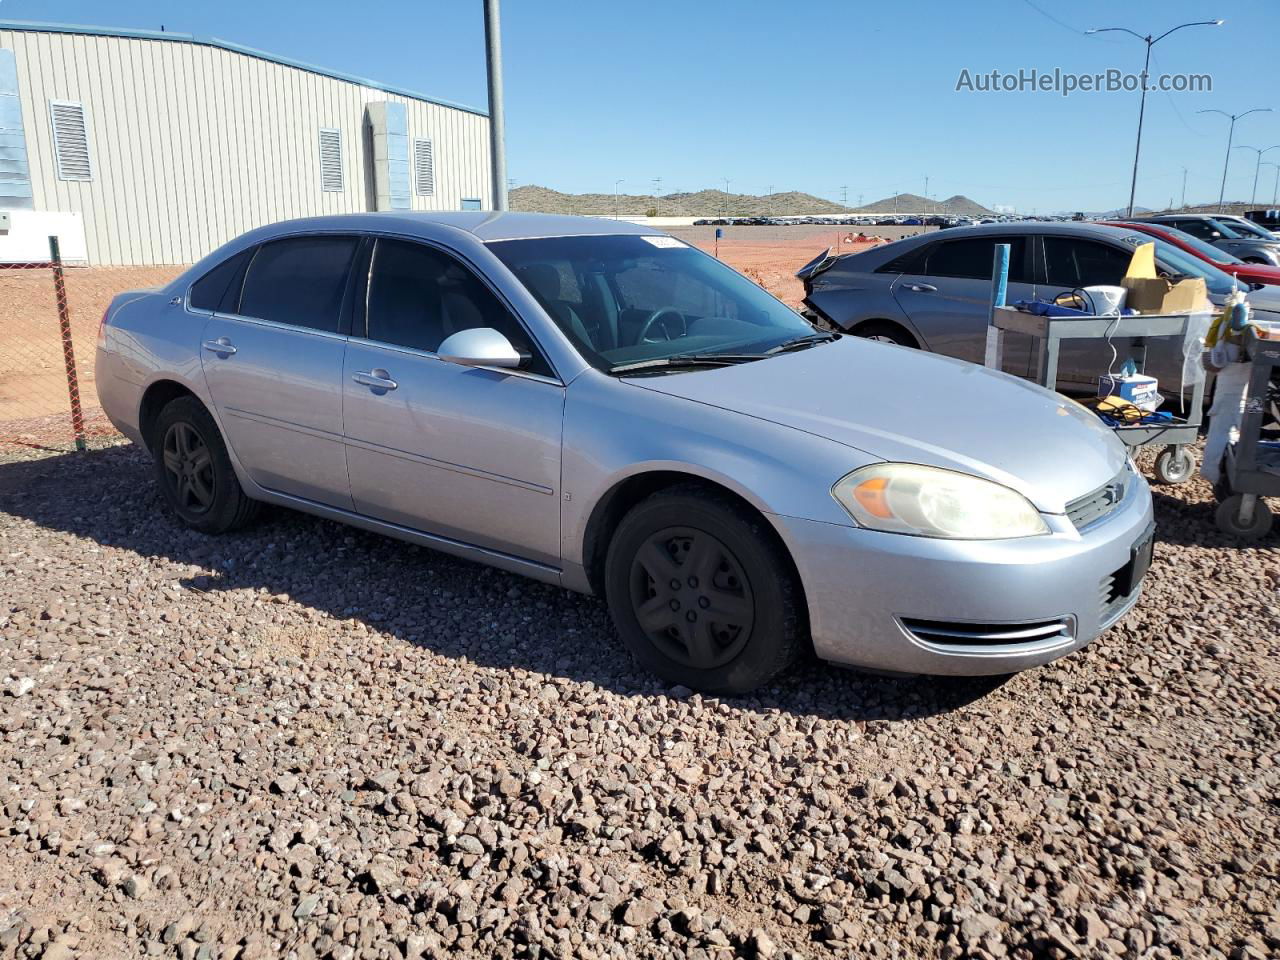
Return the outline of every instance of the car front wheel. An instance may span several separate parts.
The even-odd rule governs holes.
[[[225,445],[215,422],[205,407],[194,396],[176,398],[164,407],[157,418],[151,442],[157,481],[165,499],[185,524],[201,532],[215,534],[226,532],[247,524],[256,513],[259,505],[245,495],[235,474]]]
[[[725,498],[695,487],[656,494],[630,510],[619,526],[608,549],[605,576],[607,601],[617,629],[640,664],[669,682],[713,693],[742,694],[763,684],[786,669],[804,647],[805,620],[800,588],[780,543],[764,521]]]

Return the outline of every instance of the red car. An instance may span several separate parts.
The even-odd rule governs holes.
[[[1102,224],[1124,228],[1152,235],[1166,241],[1228,273],[1238,277],[1241,281],[1271,285],[1280,285],[1280,268],[1261,264],[1247,263],[1210,244],[1179,230],[1157,224],[1135,221],[1107,221]]]

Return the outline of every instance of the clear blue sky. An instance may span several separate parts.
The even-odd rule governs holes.
[[[1274,0],[1055,0],[987,0],[983,2],[827,0],[505,0],[503,14],[507,91],[509,174],[520,184],[536,183],[570,192],[611,192],[618,177],[624,192],[647,193],[661,176],[663,192],[729,186],[735,192],[795,189],[837,199],[843,184],[852,203],[906,190],[941,198],[962,192],[983,203],[1046,211],[1112,208],[1127,201],[1138,93],[956,93],[959,71],[1141,69],[1143,44],[1127,35],[1083,36],[1085,27],[1117,25],[1155,34],[1184,21],[1225,17],[1224,27],[1185,29],[1154,47],[1153,72],[1204,72],[1213,75],[1212,93],[1149,94],[1137,202],[1154,208],[1180,198],[1185,165],[1188,202],[1217,200],[1228,120],[1196,110],[1275,108],[1239,121],[1235,142],[1264,147],[1280,143],[1280,104],[1274,43],[1280,35],[1280,4]],[[172,30],[214,36],[467,104],[485,106],[481,0],[381,0],[360,4],[332,0],[233,0],[176,4],[169,0],[0,0],[0,17]],[[1247,200],[1253,185],[1254,153],[1234,150],[1227,196]],[[1259,199],[1270,202],[1276,170],[1263,166]]]

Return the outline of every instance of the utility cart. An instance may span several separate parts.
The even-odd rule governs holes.
[[[1252,359],[1247,396],[1237,442],[1228,446],[1223,467],[1223,477],[1215,487],[1215,494],[1220,501],[1215,517],[1217,525],[1222,531],[1242,539],[1253,540],[1265,536],[1272,528],[1273,514],[1262,497],[1280,497],[1280,444],[1265,444],[1260,440],[1265,411],[1268,386],[1273,372],[1280,364],[1280,341],[1259,338],[1251,327],[1246,336],[1245,347]]]
[[[1040,343],[1035,381],[1048,389],[1056,390],[1059,356],[1063,340],[1136,338],[1129,351],[1139,371],[1144,370],[1146,359],[1145,339],[1164,337],[1185,338],[1192,317],[1191,313],[1056,317],[1036,315],[1005,306],[994,306],[991,312],[992,335],[988,339],[986,366],[1002,370],[1005,331],[1029,335]],[[1120,439],[1131,447],[1163,444],[1164,448],[1157,457],[1154,468],[1156,481],[1167,484],[1180,484],[1189,479],[1195,469],[1195,460],[1186,448],[1196,441],[1203,417],[1204,378],[1194,383],[1187,416],[1164,422],[1128,424],[1112,427]]]

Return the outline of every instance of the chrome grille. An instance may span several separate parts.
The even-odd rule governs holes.
[[[902,625],[922,642],[939,646],[985,646],[1034,645],[1069,640],[1073,637],[1073,625],[1070,618],[1018,623],[986,623],[937,621],[901,618]]]
[[[1110,481],[1097,489],[1068,503],[1066,509],[1067,517],[1077,529],[1081,530],[1105,518],[1122,504],[1128,492],[1130,479],[1130,470],[1126,467]]]

